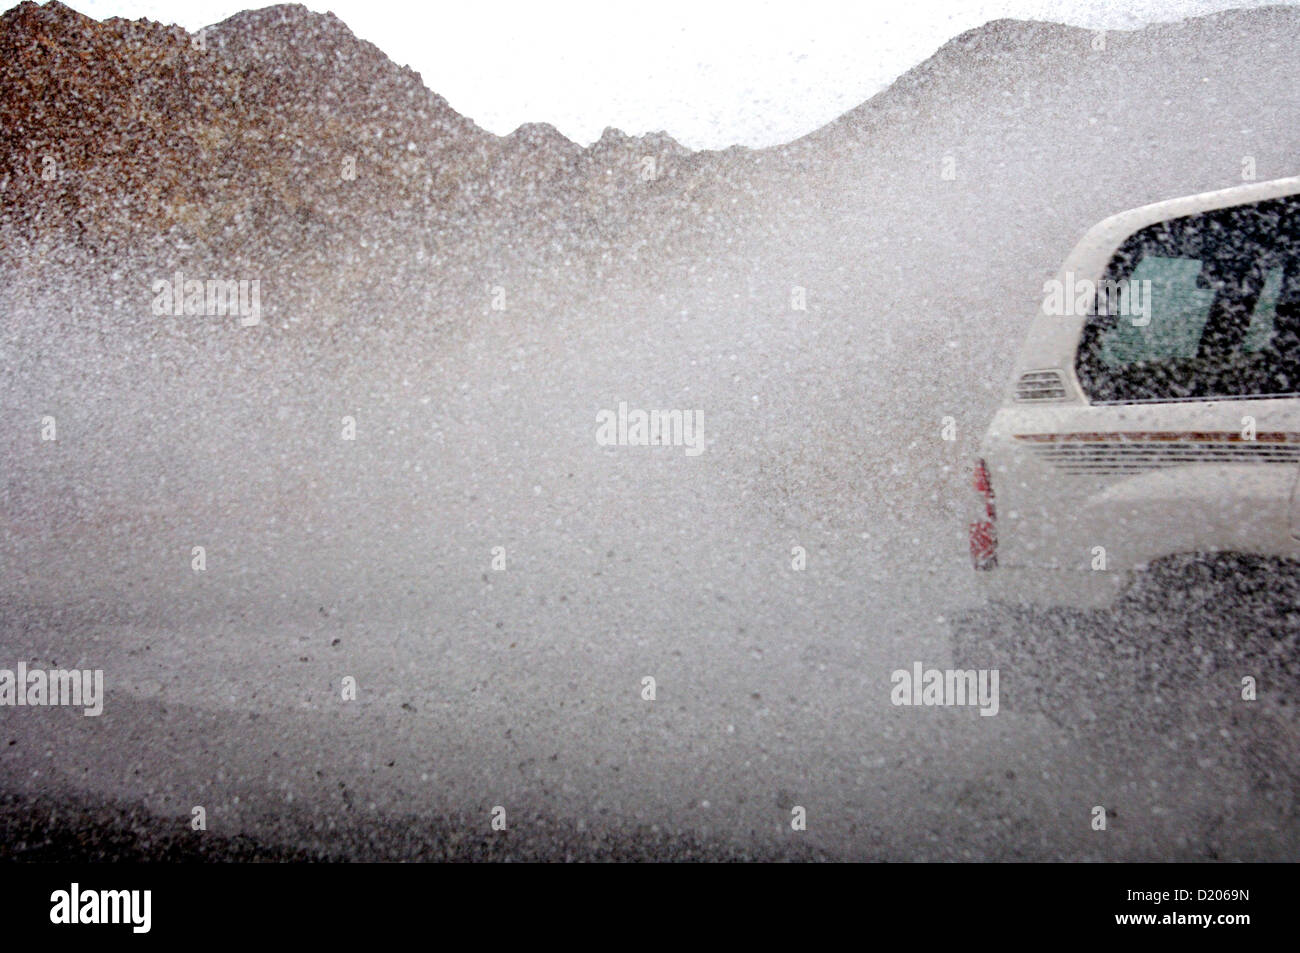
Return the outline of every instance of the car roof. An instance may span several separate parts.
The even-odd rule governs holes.
[[[1112,250],[1131,234],[1141,228],[1154,223],[1208,211],[1300,193],[1300,176],[1243,185],[1166,200],[1121,212],[1104,219],[1089,230],[1069,258],[1073,259],[1078,252],[1090,250],[1086,246],[1110,245]]]

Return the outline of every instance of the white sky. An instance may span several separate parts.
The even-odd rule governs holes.
[[[524,122],[545,121],[587,146],[609,125],[634,135],[662,129],[692,149],[771,145],[804,135],[864,101],[960,32],[1001,17],[1058,21],[1092,29],[1128,29],[1234,7],[1267,5],[1268,0],[867,0],[858,3],[823,0],[603,0],[400,2],[396,0],[308,0],[309,9],[335,12],[357,36],[375,44],[396,62],[418,70],[427,86],[485,129],[502,136]],[[241,0],[64,0],[70,6],[96,19],[145,17],[195,30],[255,5]]]

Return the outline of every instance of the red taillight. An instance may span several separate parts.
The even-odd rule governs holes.
[[[989,473],[984,460],[979,458],[975,464],[973,487],[983,500],[985,519],[978,519],[969,525],[970,546],[973,565],[976,570],[991,570],[997,566],[997,539],[995,523],[996,517],[995,500]]]

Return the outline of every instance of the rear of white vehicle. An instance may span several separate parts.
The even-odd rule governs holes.
[[[1300,179],[1287,179],[1179,199],[1121,213],[1091,229],[1044,291],[1044,301],[1017,362],[1010,393],[986,435],[974,479],[980,512],[970,528],[972,558],[992,600],[1083,607],[1108,606],[1144,568],[1182,554],[1253,554],[1283,561],[1300,558],[1300,500],[1295,499],[1300,467]]]

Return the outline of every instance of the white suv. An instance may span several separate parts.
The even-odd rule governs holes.
[[[1244,554],[1289,568],[1300,554],[1300,180],[1292,178],[1181,198],[1120,213],[1091,228],[1071,254],[1056,279],[1044,287],[1044,303],[1017,361],[1010,393],[988,429],[974,476],[981,510],[970,528],[971,556],[992,601],[1095,608],[1109,606],[1144,569],[1185,554]]]

